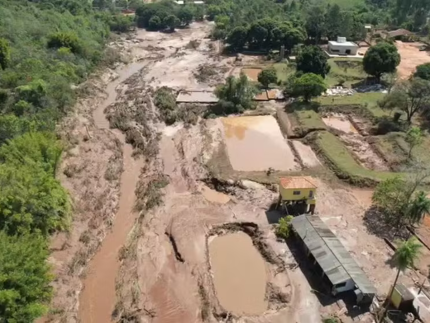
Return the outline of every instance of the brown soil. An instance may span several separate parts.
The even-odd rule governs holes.
[[[430,56],[428,51],[420,51],[419,48],[424,44],[416,42],[407,43],[400,41],[396,41],[396,46],[398,50],[401,57],[401,62],[397,68],[397,72],[400,78],[405,79],[410,78],[411,74],[415,72],[417,66],[426,63],[430,63]]]
[[[258,76],[262,69],[256,68],[244,68],[240,71],[243,73],[248,77],[251,81],[258,82]]]
[[[287,316],[290,322],[314,323],[319,321],[321,305],[285,242],[276,240],[272,224],[280,215],[268,210],[277,197],[276,186],[233,180],[218,181],[209,176],[207,166],[216,162],[229,163],[228,157],[218,158],[218,152],[226,152],[223,137],[224,130],[221,120],[200,120],[194,125],[177,124],[168,128],[160,121],[159,113],[152,103],[152,94],[158,86],[171,86],[176,90],[192,87],[211,87],[213,78],[205,85],[196,79],[195,72],[203,63],[231,68],[234,58],[219,58],[216,43],[207,38],[211,25],[204,23],[194,23],[191,28],[168,34],[138,31],[133,41],[121,41],[116,46],[140,64],[118,69],[120,79],[113,81],[114,73],[108,73],[86,85],[92,95],[77,105],[74,115],[65,121],[63,134],[71,148],[64,158],[61,180],[69,190],[75,205],[74,223],[69,235],[59,234],[52,242],[52,261],[56,275],[53,314],[46,319],[57,322],[78,322],[78,305],[81,322],[108,322],[113,308],[115,321],[124,322],[173,323],[236,321],[251,323],[282,323]],[[236,230],[246,232],[265,261],[267,310],[254,316],[229,313],[221,304],[210,270],[208,237],[214,234],[230,233]],[[393,253],[381,237],[365,224],[364,214],[369,205],[366,196],[342,185],[319,180],[316,211],[337,234],[374,283],[380,294],[386,293],[396,272],[387,263]],[[107,130],[108,123],[99,108],[92,119],[92,109],[107,106],[106,113],[111,124],[123,130],[126,136]],[[139,163],[131,157],[131,147],[122,142],[126,140],[134,145],[134,151],[145,161],[139,173]],[[268,175],[264,171],[261,182],[277,183],[282,172]],[[82,287],[79,276],[98,248],[98,252],[82,277],[85,288],[79,304],[79,294]],[[413,275],[408,271],[400,279],[409,285],[413,284]],[[218,167],[220,177],[234,175],[230,164],[228,172],[223,174],[224,167]],[[267,141],[281,141],[288,147],[283,137],[269,135]],[[255,153],[246,156],[248,163]],[[208,189],[203,183],[214,183]],[[112,224],[112,232],[105,235]]]

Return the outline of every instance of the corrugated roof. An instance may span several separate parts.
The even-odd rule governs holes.
[[[314,181],[312,177],[308,176],[291,176],[293,177],[280,178],[280,183],[282,187],[287,189],[310,188],[317,188],[317,186]]]
[[[291,223],[294,229],[304,242],[333,285],[342,282],[351,278],[359,289],[366,294],[375,294],[376,290],[362,269],[358,265],[336,236],[318,216],[310,216],[302,215],[294,218]]]

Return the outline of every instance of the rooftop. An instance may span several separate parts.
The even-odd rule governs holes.
[[[317,186],[315,183],[313,178],[309,176],[295,176],[291,177],[281,178],[280,181],[281,186],[286,189],[294,189],[313,188],[317,188]]]
[[[313,216],[301,215],[293,219],[291,223],[294,229],[301,238],[333,285],[344,282],[351,278],[359,289],[365,294],[376,294],[376,290],[362,269],[358,265],[336,236],[318,216]]]
[[[340,42],[336,41],[329,41],[328,43],[331,45],[337,46],[354,47],[358,47],[358,45],[356,43],[348,41],[344,41]]]
[[[176,99],[177,104],[178,103],[214,103],[218,102],[218,99],[214,93],[210,91],[181,91],[178,95]]]

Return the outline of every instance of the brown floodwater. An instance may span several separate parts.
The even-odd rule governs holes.
[[[267,308],[268,304],[265,298],[267,273],[263,258],[254,246],[250,237],[246,234],[242,232],[237,232],[215,237],[209,244],[209,252],[214,284],[218,299],[223,308],[238,315],[258,315],[263,313]]]
[[[241,117],[234,117],[222,118],[224,130],[224,137],[230,162],[234,170],[241,171],[265,171],[271,168],[284,171],[297,169],[298,165],[295,161],[291,149],[285,140],[281,132],[278,124],[275,118],[271,116],[245,116]]]
[[[128,234],[132,228],[136,218],[136,214],[133,211],[135,196],[134,192],[139,176],[142,164],[141,160],[135,160],[132,156],[133,149],[131,145],[125,143],[125,136],[119,130],[113,130],[114,133],[123,145],[123,162],[124,170],[121,176],[120,185],[120,193],[119,208],[114,220],[111,232],[109,232],[103,241],[100,248],[88,266],[86,275],[83,281],[83,289],[80,295],[79,304],[79,318],[82,323],[105,323],[112,322],[111,317],[116,300],[115,285],[115,281],[119,267],[118,254],[119,249],[125,244]],[[101,129],[109,129],[109,123],[105,116],[104,111],[106,107],[115,102],[117,96],[116,87],[143,67],[142,63],[135,63],[124,67],[119,73],[119,77],[108,85],[106,89],[108,96],[106,100],[101,105],[97,107],[93,114],[95,125]]]

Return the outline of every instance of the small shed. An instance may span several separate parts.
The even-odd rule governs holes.
[[[348,41],[347,42],[346,37],[337,37],[337,41],[329,41],[328,44],[328,49],[331,54],[348,55],[356,55],[358,50],[358,45],[353,42]]]
[[[402,284],[397,284],[395,287],[391,296],[391,301],[394,306],[398,309],[408,311],[406,312],[411,312],[413,308],[414,295]]]

